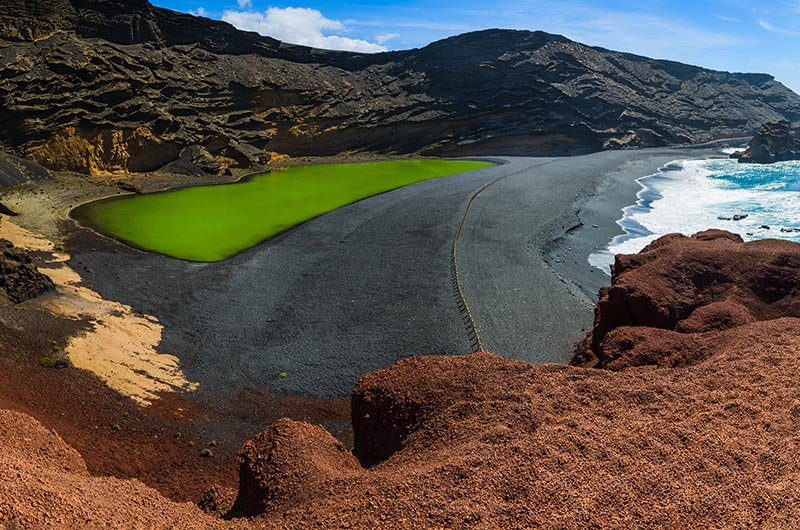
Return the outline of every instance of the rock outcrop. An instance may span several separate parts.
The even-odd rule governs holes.
[[[19,303],[36,297],[49,291],[55,290],[55,285],[49,277],[39,272],[33,264],[29,255],[23,251],[14,247],[12,243],[4,239],[0,239],[0,294],[13,303]]]
[[[767,164],[785,161],[800,160],[800,132],[794,128],[790,122],[784,120],[776,122],[764,124],[749,143],[746,151],[732,155],[732,158],[737,158],[740,163],[750,163]]]
[[[71,169],[92,174],[147,171],[169,164],[170,171],[223,173],[230,169],[258,167],[268,162],[272,151],[294,156],[339,154],[344,152],[413,153],[437,155],[504,154],[561,154],[695,142],[728,136],[749,134],[766,121],[800,120],[800,97],[767,75],[725,73],[586,46],[560,36],[539,32],[488,30],[445,39],[420,49],[371,55],[316,50],[237,30],[228,24],[152,7],[147,1],[76,0],[52,2],[12,1],[0,16],[0,95],[4,110],[0,118],[0,147],[55,169]]]
[[[327,431],[321,427],[286,419],[282,419],[272,425],[265,431],[244,445],[239,456],[239,491],[231,513],[240,516],[251,516],[286,507],[287,503],[296,505],[314,500],[308,497],[309,492],[337,481],[344,481],[362,471],[357,461],[349,451]]]
[[[696,361],[705,349],[697,334],[730,329],[755,322],[786,317],[800,318],[800,245],[783,240],[763,240],[744,243],[738,235],[719,230],[711,230],[688,237],[679,234],[663,235],[636,255],[617,255],[612,270],[612,285],[602,289],[596,309],[594,328],[578,348],[572,364],[613,370],[642,365],[661,365],[674,366]]]

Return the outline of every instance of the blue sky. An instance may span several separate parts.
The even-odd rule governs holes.
[[[704,1],[664,0],[625,2],[610,0],[491,0],[396,1],[388,0],[328,0],[279,2],[264,0],[152,0],[154,5],[228,21],[240,28],[254,31],[290,42],[332,49],[347,49],[370,52],[420,47],[439,39],[473,30],[496,28],[539,30],[561,34],[583,43],[657,58],[674,60],[720,70],[769,73],[800,94],[800,0],[708,0]]]

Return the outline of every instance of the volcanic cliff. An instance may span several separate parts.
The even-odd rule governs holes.
[[[712,231],[693,236],[665,235],[639,255],[618,257],[612,282],[598,305],[597,325],[577,354],[576,364],[591,358],[595,368],[529,364],[482,352],[463,357],[419,357],[403,360],[390,369],[366,375],[355,388],[351,405],[356,447],[351,454],[321,426],[280,419],[241,449],[238,492],[215,488],[201,502],[206,511],[170,501],[136,481],[89,476],[79,454],[27,416],[0,409],[0,521],[25,527],[94,528],[108,524],[133,528],[643,528],[700,527],[729,528],[793,528],[800,517],[799,443],[800,413],[800,318],[800,245],[775,239],[746,243],[731,233]]]
[[[766,121],[800,120],[800,97],[767,75],[726,73],[595,48],[542,32],[490,30],[457,36],[414,50],[371,55],[316,50],[237,30],[228,24],[153,7],[145,0],[61,0],[50,2],[7,0],[0,16],[0,147],[52,169],[90,173],[151,171],[162,168],[178,172],[222,172],[229,168],[249,168],[267,163],[274,152],[298,156],[357,152],[445,154],[566,154],[617,148],[688,143],[751,133]]]

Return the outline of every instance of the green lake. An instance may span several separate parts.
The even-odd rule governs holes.
[[[256,175],[237,183],[191,187],[150,194],[132,195],[93,202],[75,208],[70,215],[83,225],[137,248],[191,261],[212,262],[223,260],[312,218],[367,197],[421,181],[493,166],[488,162],[431,160],[292,167]]]

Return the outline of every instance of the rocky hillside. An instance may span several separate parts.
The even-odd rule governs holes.
[[[796,528],[800,512],[798,425],[800,414],[800,312],[800,245],[778,239],[744,243],[734,234],[712,230],[690,238],[673,234],[660,239],[639,255],[618,258],[612,285],[598,305],[597,324],[575,361],[591,361],[597,368],[526,364],[483,352],[463,357],[413,357],[362,378],[353,391],[352,407],[355,447],[352,454],[319,425],[282,419],[245,444],[239,455],[239,489],[212,488],[199,503],[208,515],[191,505],[172,502],[136,481],[90,476],[82,459],[55,434],[24,415],[0,411],[0,522],[27,528],[197,528],[254,529],[361,528],[402,529],[457,528]]]
[[[800,120],[800,97],[764,74],[731,74],[595,48],[541,32],[491,30],[457,36],[415,50],[369,55],[311,49],[236,30],[228,24],[155,8],[145,0],[61,0],[50,2],[7,0],[0,18],[0,147],[56,170],[72,170],[93,174],[157,170],[222,172],[231,167],[251,167],[266,163],[273,152],[294,155],[326,155],[359,151],[436,154],[564,154],[633,146],[657,146],[752,133],[762,123],[779,119]]]

